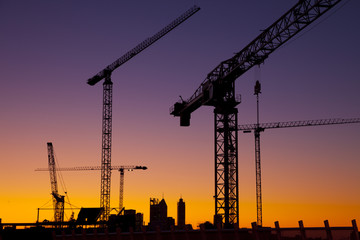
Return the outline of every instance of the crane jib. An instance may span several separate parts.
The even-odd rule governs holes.
[[[328,119],[310,120],[296,121],[282,122],[262,123],[257,126],[257,124],[248,124],[238,125],[238,131],[248,131],[255,130],[259,128],[265,129],[284,128],[296,127],[313,126],[331,125],[338,124],[345,124],[360,123],[360,118],[352,118],[348,119],[340,118],[337,118],[333,119]]]
[[[187,19],[201,9],[195,5],[180,16],[158,32],[153,36],[146,39],[112,63],[106,67],[94,76],[87,81],[88,85],[94,85],[103,79],[109,74],[122,65],[154,43]]]
[[[209,95],[206,91],[218,91],[212,87],[216,85],[221,87],[221,84],[234,81],[252,67],[261,63],[273,52],[282,45],[309,25],[342,0],[301,0],[281,17],[264,31],[244,48],[231,58],[222,62],[212,71],[208,74],[206,78],[191,97],[185,101],[181,101],[181,108],[177,102],[176,107],[177,111],[170,113],[175,116],[180,116],[182,112],[186,112],[186,116],[190,114],[202,105],[208,105],[209,102],[219,102],[211,99],[203,99]],[[221,98],[225,93],[217,95]],[[203,86],[209,86],[206,88]]]
[[[215,192],[214,196],[215,204],[215,216],[219,217],[216,222],[225,228],[233,228],[233,224],[239,223],[238,158],[238,136],[237,131],[240,129],[237,124],[237,119],[238,111],[236,107],[240,102],[236,99],[235,88],[235,80],[252,67],[261,63],[273,52],[335,5],[341,0],[299,0],[297,4],[263,32],[242,50],[233,57],[220,63],[207,77],[191,97],[185,101],[181,98],[181,102],[177,102],[171,110],[170,114],[180,117],[180,126],[190,126],[191,113],[203,105],[214,106],[215,145]],[[261,182],[260,151],[260,133],[267,127],[256,123],[253,127],[255,138],[256,185],[257,222],[254,225],[262,227],[262,205]],[[318,122],[296,122],[293,124],[287,124],[276,123],[270,126],[276,128],[281,126],[285,127],[293,127],[302,125],[306,126],[325,125],[326,121]],[[248,128],[244,131],[252,130]]]

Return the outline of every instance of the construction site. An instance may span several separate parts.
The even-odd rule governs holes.
[[[58,79],[56,86],[50,79],[19,87],[22,81],[12,81],[22,96],[21,103],[13,100],[10,87],[5,86],[4,94],[3,121],[2,179],[3,199],[0,203],[0,240],[15,239],[69,239],[178,240],[182,239],[223,240],[291,240],[360,240],[358,225],[360,213],[358,186],[360,166],[359,81],[352,71],[357,72],[359,48],[343,43],[350,40],[354,45],[360,38],[358,31],[347,25],[355,21],[355,8],[359,3],[353,0],[318,0],[280,1],[276,3],[246,3],[240,14],[235,14],[241,4],[234,1],[223,5],[201,1],[183,11],[179,11],[184,4],[176,3],[173,11],[167,11],[171,4],[162,2],[155,14],[147,15],[152,4],[138,8],[131,4],[120,10],[104,6],[91,3],[84,8],[84,16],[98,12],[109,12],[90,19],[77,17],[78,8],[42,4],[38,12],[29,9],[32,29],[24,22],[0,26],[7,31],[6,40],[11,42],[11,28],[31,45],[36,43],[30,36],[45,40],[38,45],[55,50],[48,55],[59,56],[51,60],[39,55],[45,75],[54,73]],[[38,71],[31,69],[33,63],[29,59],[29,66],[22,73],[37,79],[42,78]],[[5,72],[13,66],[11,55],[4,55],[9,58]],[[47,18],[50,24],[42,29],[33,26],[40,22],[45,25]],[[10,13],[18,6],[4,4]],[[29,92],[45,87],[30,98]],[[12,70],[18,78],[23,71]],[[116,11],[124,12],[124,16],[114,15]],[[42,6],[49,12],[40,14]],[[11,111],[6,105],[14,105],[15,109]],[[16,14],[3,19],[16,19]],[[135,46],[132,34],[138,39]],[[171,19],[166,26],[163,19]],[[45,29],[54,29],[53,35]],[[17,115],[19,105],[23,111]],[[78,72],[73,76],[66,72]],[[18,52],[23,51],[20,43]]]

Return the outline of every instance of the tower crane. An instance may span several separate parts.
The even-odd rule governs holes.
[[[255,152],[256,174],[256,192],[257,214],[257,225],[262,227],[262,199],[261,176],[260,139],[260,132],[262,132],[266,129],[282,128],[299,127],[318,126],[340,124],[347,124],[360,123],[360,118],[352,118],[348,119],[340,118],[336,118],[332,119],[308,120],[299,121],[279,122],[265,123],[259,124],[259,121],[255,124],[249,124],[239,125],[238,128],[239,131],[243,131],[244,133],[248,133],[252,131],[254,132],[255,142]]]
[[[238,130],[246,133],[257,130],[257,131],[262,132],[266,129],[287,128],[296,127],[317,126],[326,125],[343,124],[360,123],[360,118],[335,118],[331,119],[308,120],[294,121],[281,122],[261,123],[258,128],[256,124],[248,124],[238,125]]]
[[[170,111],[170,115],[180,117],[180,126],[189,126],[191,113],[203,105],[214,106],[215,140],[215,215],[220,216],[226,228],[235,223],[239,223],[238,184],[238,146],[237,123],[237,110],[236,106],[240,103],[240,98],[235,95],[235,80],[251,68],[264,62],[267,57],[278,48],[321,16],[342,0],[299,0],[296,4],[274,23],[266,29],[243,49],[231,58],[222,62],[211,71],[192,96],[186,100],[182,100],[174,104]]]
[[[110,209],[110,200],[111,166],[111,157],[112,135],[112,85],[111,76],[112,72],[161,38],[187,19],[201,9],[197,6],[194,6],[161,30],[151,37],[146,39],[114,62],[106,67],[94,76],[88,80],[88,84],[92,86],[96,84],[103,79],[105,79],[103,85],[103,102],[102,125],[102,146],[101,169],[101,184],[100,203],[100,207],[104,209],[104,211],[100,218],[100,219],[104,221],[108,220]]]
[[[56,170],[54,152],[53,146],[51,142],[47,142],[48,158],[48,169],[44,169],[45,171],[49,171],[50,175],[51,189],[51,193],[53,198],[54,216],[54,222],[63,222],[64,218],[64,196],[59,194],[58,191],[57,181]]]
[[[123,204],[124,186],[124,174],[125,170],[131,171],[138,170],[147,170],[147,166],[112,166],[111,165],[110,170],[118,170],[120,173],[120,182],[119,201],[119,212],[121,212],[123,208]],[[80,171],[97,170],[101,170],[101,166],[83,166],[79,167],[69,167],[57,168],[57,171]],[[47,169],[43,168],[37,168],[39,169],[35,169],[35,171],[47,171]]]

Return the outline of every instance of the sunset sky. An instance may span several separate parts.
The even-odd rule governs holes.
[[[202,8],[199,12],[147,49],[113,72],[113,138],[112,165],[141,165],[149,167],[146,171],[125,172],[124,207],[144,213],[145,224],[149,223],[149,199],[165,197],[169,215],[176,219],[176,203],[181,196],[186,204],[186,221],[196,227],[202,222],[212,221],[214,212],[214,144],[213,107],[202,107],[192,114],[190,128],[179,127],[179,119],[169,115],[169,108],[182,97],[187,99],[207,76],[220,62],[233,56],[295,4],[297,0],[258,1],[221,0],[172,0],[92,1],[0,0],[0,163],[0,217],[4,223],[15,222],[36,222],[37,208],[51,206],[49,172],[34,172],[36,168],[47,167],[47,142],[53,142],[57,161],[61,167],[101,165],[102,84],[88,86],[87,80],[142,41],[154,34],[195,4]],[[360,222],[360,124],[329,126],[266,130],[261,137],[263,204],[263,225],[274,227],[274,221],[279,221],[281,226],[297,226],[299,220],[303,220],[305,226],[322,226],[326,218],[332,226],[350,226],[352,218]],[[359,75],[360,61],[359,0],[345,0],[291,41],[271,54],[261,67],[260,121],[265,122],[360,117],[360,80]],[[256,219],[254,135],[239,133],[239,173],[240,227],[249,227]],[[62,173],[71,204],[77,207],[98,207],[100,203],[100,171]],[[238,107],[240,124],[254,123],[256,119],[256,99],[253,92],[255,70],[251,69],[236,81],[236,93],[242,95],[242,102]],[[119,172],[112,171],[111,207],[117,207],[119,195]],[[40,220],[51,220],[52,211],[40,211]]]

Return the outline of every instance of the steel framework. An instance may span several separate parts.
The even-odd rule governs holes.
[[[258,226],[262,226],[262,196],[261,175],[261,171],[260,140],[260,132],[262,131],[259,126],[260,125],[259,120],[259,95],[261,92],[261,85],[259,81],[257,79],[254,89],[254,95],[256,95],[257,109],[257,118],[256,129],[254,130],[255,142],[255,158],[256,180],[256,193],[257,215],[257,224]]]
[[[110,213],[110,207],[111,169],[111,149],[112,141],[111,143],[112,131],[112,87],[111,76],[112,72],[138,54],[161,38],[187,19],[201,9],[196,6],[194,6],[151,37],[146,39],[121,57],[103,69],[87,81],[88,84],[92,86],[96,84],[100,81],[105,78],[103,86],[103,111],[102,134],[102,145],[101,174],[100,207],[104,209],[104,210],[99,220],[107,221]]]
[[[54,222],[63,222],[64,220],[64,196],[60,195],[58,192],[57,180],[56,171],[55,158],[53,146],[51,142],[47,142],[48,158],[48,169],[46,169],[50,174],[51,189],[51,193],[53,197],[54,220]]]
[[[222,119],[227,119],[227,115],[232,114],[232,110],[228,111],[224,111],[224,109],[231,109],[229,106],[230,101],[235,102],[235,97],[234,90],[235,86],[234,81],[252,67],[260,64],[274,51],[342,0],[299,0],[293,7],[239,52],[229,59],[222,62],[208,74],[206,78],[196,90],[192,96],[186,100],[181,99],[181,101],[174,104],[169,114],[180,117],[180,126],[189,126],[191,114],[193,112],[203,105],[206,105],[215,107],[215,122],[217,121],[217,114],[222,114]],[[218,214],[222,210],[231,206],[230,195],[223,198],[225,202],[222,204],[218,204],[215,198],[215,214]],[[227,208],[224,212],[223,222],[225,225],[238,223],[238,216],[234,217],[227,213],[231,210]],[[215,149],[215,166],[220,168],[215,170],[217,172],[226,171],[222,166],[217,164],[218,161],[217,156],[218,149]],[[218,142],[217,135],[217,124],[215,123],[215,142]],[[218,194],[217,189],[221,189],[221,186],[216,186],[215,197]],[[232,132],[228,132],[223,136],[230,136]],[[215,183],[218,184],[218,176],[216,175]],[[218,175],[224,176],[228,173],[225,172]],[[227,185],[226,190],[232,187]],[[237,137],[234,141],[237,145]],[[225,194],[230,194],[230,192],[225,192]]]
[[[104,210],[100,217],[100,220],[105,221],[107,220],[110,213],[110,200],[111,178],[111,158],[112,136],[112,92],[113,84],[110,78],[110,73],[105,79],[103,86],[103,101],[102,134],[102,147],[101,170],[101,180],[100,207],[104,209]]]
[[[120,180],[119,197],[119,211],[121,212],[123,208],[123,202],[124,186],[124,170],[122,167],[120,170],[119,168],[120,176]]]
[[[237,124],[237,109],[235,108],[225,109],[227,110],[216,108],[214,112],[215,114],[215,187],[215,207],[216,211],[215,214],[221,217],[224,221],[225,226],[229,226],[231,223],[239,221],[238,181],[238,155],[237,132],[236,128]]]
[[[138,170],[145,170],[148,168],[145,166],[125,166],[121,165],[123,166],[110,166],[110,169],[106,169],[110,171],[114,170],[118,170],[120,173],[119,202],[119,211],[120,213],[123,208],[123,202],[124,196],[123,198],[124,192],[124,174],[125,170],[131,171]],[[102,170],[102,165],[100,166],[89,166],[71,167],[67,167],[57,168],[57,171],[79,171],[98,170]],[[34,170],[37,171],[48,171],[48,169],[42,168],[38,168]]]
[[[311,120],[291,121],[283,122],[279,122],[261,123],[259,127],[263,132],[265,129],[284,128],[298,127],[311,126],[330,125],[337,124],[345,124],[356,123],[360,123],[360,118],[335,118],[331,119],[327,119]],[[257,124],[241,124],[243,125],[238,125],[238,130],[241,131],[251,131],[256,129],[257,128]]]
[[[260,133],[267,129],[285,128],[298,127],[319,126],[326,125],[343,124],[347,124],[360,123],[360,118],[352,118],[348,119],[340,118],[329,119],[311,120],[296,121],[282,122],[264,123],[260,124],[259,121],[259,117],[257,117],[257,124],[250,124],[238,125],[238,130],[240,131],[249,132],[254,131],[255,143],[255,152],[256,174],[256,191],[257,213],[257,225],[262,227],[262,198],[261,175],[261,169],[260,146]],[[258,97],[258,93],[257,96],[257,116],[259,116]]]
[[[260,147],[260,133],[259,128],[258,128],[254,130],[255,142],[255,159],[256,179],[256,195],[257,215],[257,224],[258,226],[262,226],[262,198],[261,173],[261,166]]]

